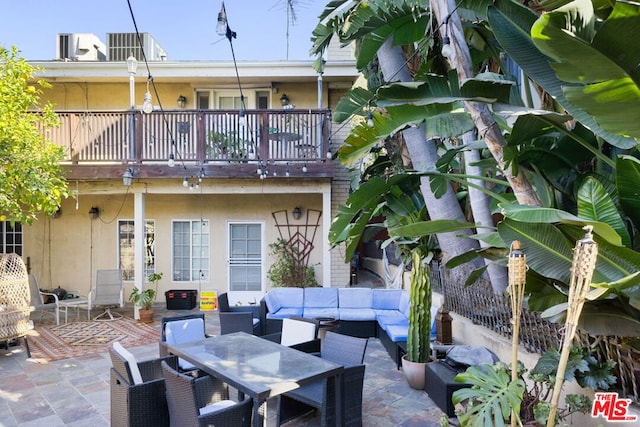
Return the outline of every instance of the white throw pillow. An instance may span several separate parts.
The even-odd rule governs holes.
[[[310,341],[316,338],[315,336],[316,330],[316,325],[312,323],[288,318],[284,318],[282,327],[281,344],[286,346],[290,346]]]
[[[129,367],[131,372],[132,379],[134,384],[142,384],[143,380],[135,356],[127,350],[118,342],[114,342],[113,347],[114,351],[120,355],[124,359],[129,363]]]

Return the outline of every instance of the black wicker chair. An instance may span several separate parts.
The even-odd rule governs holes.
[[[343,426],[362,426],[362,399],[364,375],[365,371],[364,357],[368,340],[339,334],[332,332],[327,332],[322,345],[320,357],[344,366],[344,370],[340,378],[341,384],[341,414],[336,413],[333,377],[326,381],[318,381],[301,387],[278,397],[278,425],[282,424],[307,413],[314,409],[322,409],[321,420],[321,426],[328,426],[336,425],[336,415],[341,417]]]
[[[287,319],[283,319],[283,328],[281,332],[261,336],[261,338],[288,346],[295,349],[308,353],[319,353],[321,349],[321,341],[318,337],[318,332],[320,324],[320,320],[300,317],[298,316],[292,316]],[[291,328],[290,326],[295,325],[295,322],[304,322],[315,326],[315,329],[306,336],[306,331],[298,331],[296,327]],[[305,336],[297,336],[298,332],[302,332]],[[295,334],[292,336],[289,334]],[[289,322],[290,320],[294,322]]]
[[[251,312],[253,317],[253,334],[257,336],[263,335],[262,325],[263,325],[260,319],[260,305],[238,306],[229,306],[228,294],[226,293],[221,293],[218,297],[218,309],[219,313],[226,312]]]
[[[191,427],[202,426],[231,427],[251,427],[253,403],[252,398],[247,398],[239,402],[228,401],[228,386],[212,376],[205,376],[197,378],[180,373],[165,363],[161,363],[165,380],[170,422],[170,427]]]
[[[205,316],[202,312],[198,314],[192,314],[169,317],[163,317],[161,323],[161,340],[159,344],[159,352],[160,356],[170,355],[166,344],[174,344],[203,339],[209,336],[205,332]],[[178,359],[178,368],[182,371],[192,371],[198,368],[188,362],[182,359]]]
[[[173,367],[177,367],[177,358],[173,356],[145,361],[136,362],[137,369],[136,380],[133,373],[136,369],[131,367],[129,361],[111,347],[109,351],[113,367],[110,370],[110,401],[111,427],[142,427],[169,426],[169,416],[165,390],[165,383],[162,372],[161,365],[163,361]]]
[[[253,315],[249,312],[220,312],[219,315],[221,336],[222,335],[238,332],[245,332],[249,334],[254,334],[253,319]]]

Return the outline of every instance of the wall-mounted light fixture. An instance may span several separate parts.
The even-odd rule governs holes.
[[[89,213],[92,219],[94,219],[98,218],[100,214],[100,210],[99,208],[94,206],[95,207],[91,207]]]
[[[283,108],[287,108],[287,105],[288,107],[290,100],[286,93],[280,97],[280,101],[282,105]]]
[[[186,105],[187,100],[186,97],[181,94],[177,99],[177,104],[179,108],[184,109]]]
[[[300,207],[296,207],[292,210],[292,214],[293,218],[297,220],[301,218],[302,214],[302,211]]]

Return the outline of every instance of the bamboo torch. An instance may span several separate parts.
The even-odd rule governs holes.
[[[519,334],[521,314],[523,304],[524,292],[526,280],[526,256],[521,250],[521,243],[518,241],[513,241],[511,245],[508,260],[508,273],[509,289],[512,313],[512,358],[511,377],[514,382],[518,379],[518,356]],[[511,427],[517,426],[516,414],[512,410],[511,421]]]
[[[563,384],[568,359],[587,292],[588,292],[596,263],[598,251],[597,245],[593,239],[592,226],[584,226],[585,236],[576,243],[571,270],[571,275],[566,318],[564,339],[554,386],[549,416],[546,427],[554,427],[559,399]]]

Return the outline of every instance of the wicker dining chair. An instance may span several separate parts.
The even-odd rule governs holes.
[[[329,331],[325,336],[320,355],[324,359],[344,366],[344,370],[340,377],[341,385],[341,414],[336,414],[334,378],[330,378],[326,381],[317,381],[306,385],[278,397],[277,402],[277,426],[303,415],[314,409],[321,409],[321,426],[328,426],[336,425],[336,416],[341,417],[343,426],[362,426],[362,400],[365,369],[364,360],[368,339],[343,335]]]
[[[110,399],[111,427],[142,427],[169,426],[169,415],[166,397],[166,388],[161,366],[163,361],[173,367],[177,367],[177,358],[172,356],[137,362],[132,354],[115,342],[109,350],[112,366],[110,370]]]
[[[312,319],[296,316],[282,319],[282,331],[280,332],[262,336],[260,337],[307,353],[319,353],[321,349],[321,341],[318,337],[318,333],[320,321],[316,319]]]
[[[163,362],[162,369],[166,384],[166,392],[169,411],[170,427],[192,427],[205,426],[228,427],[251,427],[253,403],[253,399],[248,397],[238,403],[228,399],[228,386],[214,377],[208,375],[196,378],[179,372]]]
[[[14,253],[9,254],[0,254],[0,343],[4,343],[6,346],[13,341],[23,338],[27,354],[27,357],[31,357],[27,336],[28,331],[33,327],[30,321],[30,311],[31,313],[29,282],[25,265],[20,256]]]
[[[253,334],[254,330],[252,313],[248,312],[220,312],[219,316],[221,336],[222,335],[238,332],[245,332],[249,334]]]
[[[161,323],[161,340],[159,344],[159,352],[161,356],[169,355],[167,345],[176,344],[200,340],[207,338],[205,323],[205,315],[201,313],[169,317],[163,317]],[[178,366],[181,371],[192,371],[197,369],[194,365],[179,357],[178,362]]]

